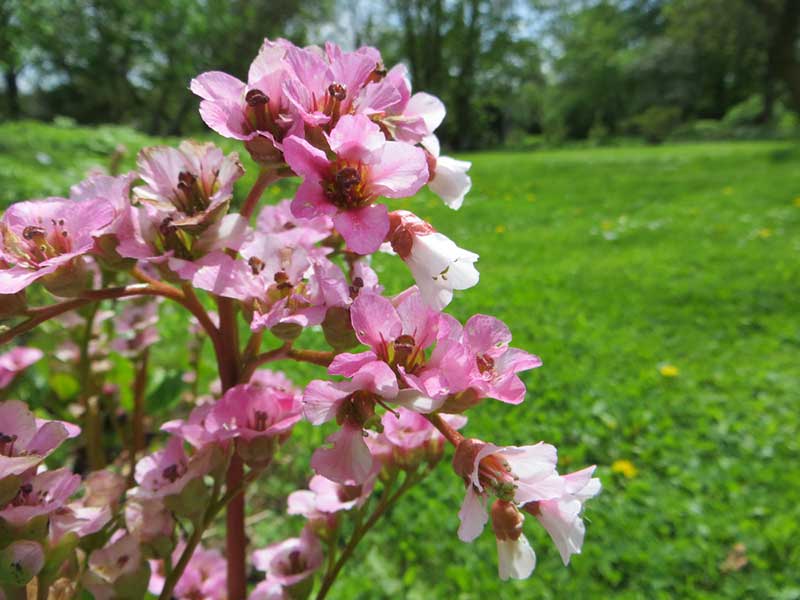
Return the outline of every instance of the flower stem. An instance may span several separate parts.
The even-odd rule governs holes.
[[[432,423],[453,446],[457,446],[464,440],[464,436],[447,423],[438,413],[429,414],[423,415]]]
[[[145,446],[144,418],[145,414],[145,397],[147,382],[147,374],[149,362],[149,348],[145,348],[138,357],[134,382],[133,393],[133,410],[131,418],[131,434],[130,463],[131,467],[130,480],[133,481],[134,473],[138,454]]]
[[[240,212],[245,219],[249,219],[252,215],[258,202],[263,194],[264,190],[271,184],[288,175],[285,170],[277,169],[262,169],[257,179],[247,196]]]
[[[78,376],[80,387],[80,400],[83,410],[85,443],[89,468],[93,471],[101,469],[105,466],[105,458],[102,446],[100,408],[97,402],[92,402],[91,365],[90,347],[93,335],[95,317],[97,313],[98,305],[93,304],[85,318],[85,324],[83,334],[80,343],[80,354],[78,368]]]
[[[323,600],[327,595],[345,563],[351,558],[356,547],[366,534],[393,504],[414,485],[423,479],[431,471],[427,470],[422,472],[408,473],[400,487],[392,494],[392,489],[395,479],[390,480],[370,517],[364,522],[357,525],[341,554],[332,567],[328,568],[316,596],[316,600]]]
[[[307,362],[323,366],[329,366],[335,357],[335,353],[328,351],[319,351],[303,349],[289,349],[287,355],[288,357],[301,362]]]
[[[246,595],[246,552],[247,540],[245,530],[245,510],[243,489],[233,496],[227,505],[226,520],[226,548],[228,600],[244,600]],[[239,383],[240,357],[238,326],[236,319],[236,306],[230,298],[217,297],[219,316],[219,329],[221,340],[221,352],[217,354],[219,372],[222,385],[223,393]],[[243,488],[244,466],[240,457],[234,454],[230,462],[226,478],[226,490],[238,490]]]
[[[158,600],[170,600],[172,597],[172,593],[190,560],[197,546],[200,542],[206,524],[204,519],[202,524],[195,524],[191,535],[178,561],[170,572],[166,579]]]

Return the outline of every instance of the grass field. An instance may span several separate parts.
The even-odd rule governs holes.
[[[675,598],[679,597],[800,598],[800,413],[797,393],[800,388],[800,147],[786,142],[734,143],[472,155],[474,187],[461,212],[451,212],[429,194],[396,205],[412,209],[464,247],[480,254],[481,284],[456,298],[449,310],[463,320],[475,312],[491,313],[511,325],[515,345],[541,355],[545,366],[525,375],[529,398],[518,408],[491,401],[472,411],[468,434],[507,445],[546,440],[558,446],[562,471],[596,463],[605,491],[588,505],[585,551],[566,569],[544,531],[530,520],[525,529],[540,558],[534,577],[523,583],[502,583],[497,579],[494,543],[489,531],[474,544],[461,544],[456,535],[462,486],[446,464],[411,494],[364,544],[347,574],[334,588],[334,598]],[[127,130],[56,127],[26,123],[0,125],[0,200],[4,202],[65,191],[92,164],[103,163],[119,141],[132,151],[151,140]],[[283,532],[300,525],[282,521],[280,504],[268,500],[277,488],[266,485],[257,491],[254,503],[275,511],[258,524],[256,539],[267,541],[273,520]],[[411,282],[407,272],[388,258],[377,263],[388,290],[399,291]],[[158,348],[168,377],[181,368],[178,331]],[[308,453],[283,456],[299,473]],[[297,440],[320,439],[320,431],[299,430]],[[736,544],[747,561],[732,560]]]

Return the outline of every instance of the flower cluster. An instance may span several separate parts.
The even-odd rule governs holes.
[[[80,434],[80,427],[62,421],[37,419],[23,402],[10,400],[0,404],[0,521],[3,535],[0,544],[0,584],[24,584],[39,573],[53,556],[77,546],[80,541],[102,530],[111,520],[113,507],[124,490],[124,480],[109,471],[94,472],[85,477],[83,496],[79,499],[73,498],[81,485],[81,477],[64,468],[49,470],[42,464],[63,442]]]
[[[0,332],[3,342],[58,317],[71,338],[56,349],[61,375],[81,387],[67,411],[83,420],[82,453],[75,470],[109,459],[113,467],[86,474],[80,497],[81,476],[43,463],[63,441],[79,436],[80,428],[62,421],[37,419],[25,403],[11,399],[0,406],[0,582],[20,588],[36,577],[39,589],[79,583],[98,598],[141,597],[147,590],[162,597],[241,600],[247,596],[247,555],[258,574],[250,599],[305,598],[319,579],[321,599],[363,536],[409,488],[431,473],[450,444],[456,448],[452,467],[467,487],[457,535],[466,542],[476,538],[491,518],[502,579],[529,577],[536,558],[522,531],[525,514],[534,515],[552,537],[565,563],[583,546],[583,503],[601,490],[593,467],[560,476],[553,445],[501,446],[462,436],[467,412],[489,399],[518,406],[527,394],[521,373],[542,366],[538,356],[511,346],[512,333],[500,319],[479,313],[462,322],[443,312],[457,293],[478,284],[477,254],[464,249],[416,215],[391,204],[427,188],[458,210],[471,186],[468,163],[441,155],[435,132],[446,112],[436,97],[413,90],[403,65],[386,70],[377,49],[365,47],[348,53],[335,45],[300,48],[283,39],[264,42],[244,82],[222,72],[202,73],[191,82],[204,122],[218,134],[240,141],[258,167],[255,183],[242,202],[235,193],[245,170],[236,152],[226,154],[212,143],[183,142],[177,147],[147,147],[138,154],[135,170],[120,175],[96,173],[72,188],[68,197],[18,202],[0,216],[0,316],[22,321]],[[288,495],[288,514],[305,518],[301,534],[251,552],[244,529],[245,489],[284,465],[301,444],[288,441],[299,422],[326,427],[324,444],[308,452],[313,474],[307,488]],[[168,299],[186,310],[191,319],[190,368],[174,379],[192,385],[178,403],[183,416],[167,420],[147,402],[150,350],[175,332],[160,331],[159,306]],[[379,251],[398,257],[411,272],[406,289],[387,292],[369,256]],[[9,386],[19,371],[43,356],[39,350],[20,347],[0,356],[0,389]],[[267,363],[293,360],[317,365],[321,377],[299,387],[282,373],[263,368]],[[280,178],[297,176],[295,196],[273,205],[258,206],[265,189]],[[125,360],[132,362],[130,406],[106,401],[123,385],[113,380]],[[223,510],[227,510],[226,554],[202,539]],[[199,377],[204,339],[212,345],[218,376],[210,385]],[[50,305],[27,306],[46,294],[26,292],[35,284],[57,298]],[[113,447],[102,447],[108,424],[124,433]]]

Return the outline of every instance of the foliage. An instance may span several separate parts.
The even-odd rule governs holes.
[[[297,42],[319,43],[316,31],[335,31],[345,44],[373,43],[385,48],[388,62],[406,61],[416,86],[438,94],[450,108],[451,116],[440,134],[446,145],[460,149],[515,145],[525,135],[543,133],[552,141],[588,137],[593,126],[602,122],[612,136],[622,134],[631,120],[654,106],[679,107],[682,122],[721,118],[736,106],[758,96],[762,103],[757,123],[768,128],[781,121],[780,104],[795,112],[800,108],[800,74],[795,49],[800,32],[800,5],[790,0],[400,0],[380,4],[366,0],[317,0],[274,3],[218,0],[7,0],[0,9],[0,61],[8,115],[47,118],[65,114],[86,123],[110,122],[132,124],[157,135],[199,130],[199,122],[180,90],[201,69],[220,69],[243,76],[246,68],[245,58],[255,53],[263,36],[283,35]]]

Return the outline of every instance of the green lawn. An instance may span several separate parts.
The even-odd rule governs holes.
[[[461,544],[456,535],[462,487],[446,462],[399,506],[361,548],[347,575],[334,587],[334,598],[655,598],[700,597],[800,598],[800,418],[798,409],[800,330],[800,146],[777,141],[653,147],[472,154],[474,187],[462,210],[453,213],[428,193],[396,205],[412,209],[464,247],[480,254],[481,285],[457,296],[449,310],[463,320],[475,312],[491,313],[511,325],[515,345],[541,355],[545,366],[525,375],[529,398],[518,408],[491,401],[472,411],[468,434],[502,444],[520,444],[545,440],[557,445],[563,472],[596,463],[605,491],[588,505],[585,551],[566,569],[544,531],[530,518],[525,530],[540,558],[534,577],[523,583],[502,583],[497,579],[494,542],[488,530],[475,544]],[[27,123],[0,125],[0,202],[64,192],[93,163],[104,163],[118,141],[135,147],[152,142],[130,130],[58,128]],[[170,309],[165,309],[166,340],[157,351],[165,366],[155,374],[154,395],[181,369],[183,336]],[[252,502],[273,512],[258,524],[256,540],[273,540],[270,527],[276,518],[280,531],[299,530],[300,521],[284,522],[274,485],[263,485]],[[299,441],[320,439],[321,432],[302,427],[280,466],[297,478],[309,455]],[[412,282],[406,270],[387,257],[376,261],[388,290],[397,292]],[[733,571],[724,562],[736,544],[744,544],[748,564]],[[294,376],[315,372],[311,366]]]

